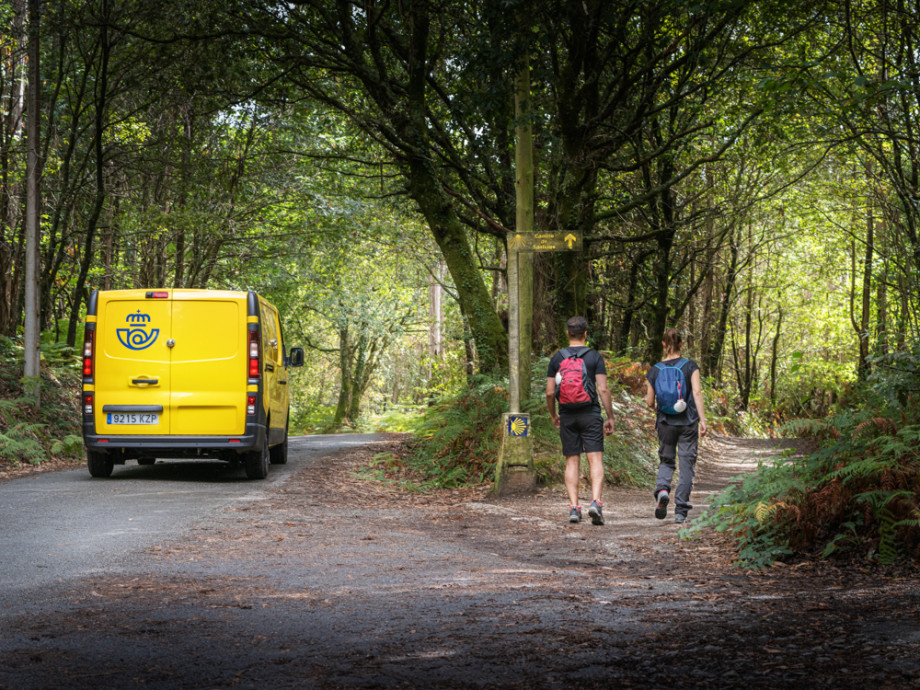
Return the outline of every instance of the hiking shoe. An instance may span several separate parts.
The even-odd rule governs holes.
[[[680,524],[684,523],[687,519],[687,515],[678,513],[679,514],[675,514],[675,523]]]
[[[569,519],[569,523],[577,523],[581,521],[582,517],[582,511],[581,506],[570,506]]]
[[[588,510],[588,513],[592,520],[592,524],[597,525],[604,525],[604,520],[602,512],[602,508],[603,504],[599,501],[594,500],[591,504]]]
[[[667,506],[669,502],[669,496],[668,491],[664,490],[659,492],[657,499],[657,503],[655,511],[655,517],[658,519],[665,519],[667,512]]]

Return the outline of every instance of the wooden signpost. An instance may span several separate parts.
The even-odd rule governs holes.
[[[534,491],[536,487],[536,477],[533,462],[532,438],[530,432],[530,415],[521,412],[522,387],[530,385],[530,353],[532,301],[532,261],[521,257],[531,252],[568,251],[582,251],[583,239],[579,232],[534,232],[533,148],[531,128],[528,120],[529,108],[529,67],[525,58],[520,66],[516,79],[515,105],[516,133],[516,231],[508,240],[508,260],[507,271],[509,307],[509,392],[510,412],[503,415],[503,430],[501,450],[496,465],[494,491],[498,494]],[[525,292],[524,300],[529,300],[531,308],[522,315],[521,285],[529,289]],[[523,353],[527,358],[526,375],[522,375],[521,358]]]

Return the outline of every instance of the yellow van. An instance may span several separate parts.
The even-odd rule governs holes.
[[[94,477],[110,477],[114,467],[134,458],[141,464],[153,464],[157,458],[215,458],[233,463],[244,463],[247,476],[256,480],[267,476],[269,465],[287,462],[289,402],[288,368],[303,365],[303,348],[286,348],[278,310],[255,292],[156,289],[140,290],[93,291],[88,303],[83,350],[83,432],[89,472]]]

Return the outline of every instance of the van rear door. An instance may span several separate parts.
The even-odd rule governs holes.
[[[172,360],[171,433],[177,435],[238,435],[244,433],[246,417],[246,345],[247,303],[245,293],[209,292],[206,297],[193,291],[174,291],[172,306]]]
[[[97,433],[106,435],[127,434],[161,435],[170,433],[170,351],[167,346],[171,325],[171,304],[167,298],[147,298],[148,291],[100,292],[100,302],[97,307],[97,319],[102,328],[97,331],[95,378],[96,415],[95,424]]]
[[[246,419],[246,343],[247,293],[190,290],[162,291],[131,290],[99,293],[95,389],[97,411],[95,429],[98,434],[221,436],[244,434]]]

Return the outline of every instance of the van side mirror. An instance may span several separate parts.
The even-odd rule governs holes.
[[[300,347],[292,347],[290,351],[288,366],[295,367],[299,367],[304,365],[304,349]]]

